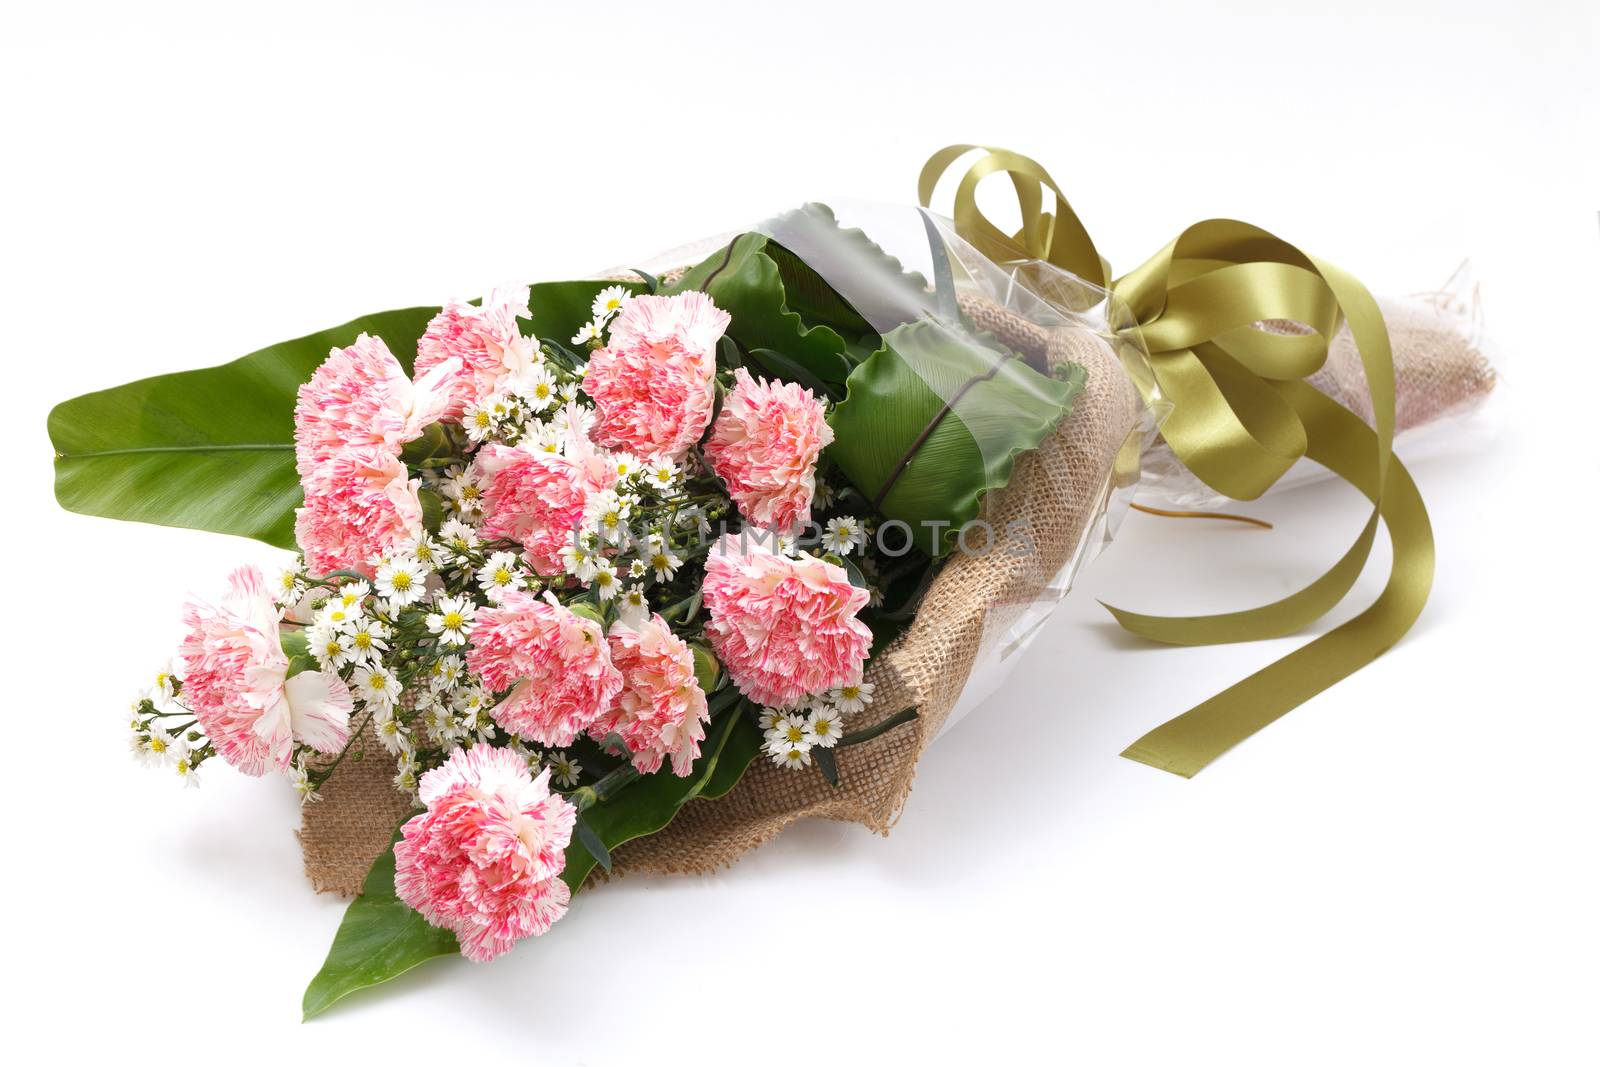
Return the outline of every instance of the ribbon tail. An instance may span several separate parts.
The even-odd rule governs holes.
[[[1420,614],[1433,582],[1435,555],[1431,525],[1417,487],[1401,463],[1391,456],[1382,480],[1380,513],[1392,539],[1393,561],[1389,580],[1377,600],[1358,616],[1137,739],[1122,756],[1185,777],[1191,777],[1223,753],[1304,702],[1376,659],[1405,634]],[[1352,413],[1307,385],[1297,382],[1279,384],[1308,426],[1308,456],[1339,474],[1373,499],[1379,496],[1378,436]]]

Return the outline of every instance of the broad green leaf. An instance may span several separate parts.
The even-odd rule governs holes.
[[[349,346],[362,331],[381,337],[409,370],[419,336],[438,308],[420,307],[379,313],[255,352],[222,366],[163,375],[81,396],[58,405],[48,417],[49,433],[56,456],[56,497],[63,507],[80,513],[247,536],[292,549],[294,510],[302,500],[293,458],[293,411],[297,390],[335,347]],[[592,299],[606,281],[540,283],[532,287],[533,331],[565,340],[589,318]]]
[[[770,238],[758,233],[746,233],[693,268],[668,289],[673,293],[702,289],[733,318],[728,332],[746,349],[773,349],[783,354],[825,383],[841,384],[848,375],[852,364],[846,357],[846,338],[834,329],[823,324],[809,325],[788,306],[786,289],[776,262],[768,252]]]
[[[248,536],[285,548],[293,547],[294,510],[302,500],[293,454],[293,411],[297,389],[336,346],[348,345],[363,331],[382,337],[397,353],[411,351],[436,308],[412,308],[363,317],[338,327],[266,348],[222,366],[164,375],[81,396],[58,405],[49,415],[49,432],[56,455],[56,498],[63,507],[80,513]]]
[[[303,998],[303,1018],[309,1020],[352,992],[391,980],[430,958],[460,953],[454,933],[432,926],[395,895],[395,861],[392,846],[375,860],[363,884],[361,893],[348,907],[321,969],[308,985]]]
[[[681,779],[667,770],[643,777],[613,797],[583,813],[586,820],[607,850],[614,851],[620,844],[664,829],[682,806],[695,797],[716,798],[731,789],[761,748],[760,730],[736,707],[725,712],[713,725],[690,775]],[[576,840],[568,849],[562,878],[576,894],[597,862],[594,856]]]
[[[990,339],[957,326],[927,319],[894,329],[884,336],[884,346],[851,373],[846,397],[828,418],[836,437],[827,454],[870,503],[887,518],[908,523],[918,547],[941,556],[955,544],[957,529],[977,516],[983,494],[1008,482],[1016,455],[1038,446],[1067,413],[1084,384],[1082,367],[1056,378],[1037,373],[1014,353]]]

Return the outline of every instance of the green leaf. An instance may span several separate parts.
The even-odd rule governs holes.
[[[541,340],[551,340],[565,347],[581,327],[592,318],[592,307],[595,296],[603,289],[613,285],[621,285],[636,294],[645,291],[646,285],[639,281],[577,280],[533,284],[530,288],[531,319],[525,329]]]
[[[710,694],[716,689],[721,673],[721,665],[715,655],[707,645],[699,641],[692,641],[689,645],[693,657],[696,682],[705,693]]]
[[[81,396],[58,405],[49,415],[49,434],[56,453],[56,498],[63,507],[80,513],[243,535],[286,548],[293,547],[294,510],[302,500],[293,454],[293,412],[297,390],[335,346],[350,345],[362,331],[381,336],[398,353],[411,349],[437,308],[412,308],[364,317],[334,328],[266,348],[223,366],[164,375]]]
[[[381,337],[409,371],[417,342],[437,308],[415,307],[365,316],[339,326],[265,348],[222,366],[157,376],[64,401],[49,414],[48,430],[55,453],[55,494],[61,506],[79,513],[247,536],[286,548],[294,548],[294,510],[302,500],[293,454],[293,412],[297,391],[334,347],[348,346],[362,331]],[[587,320],[594,295],[609,282],[572,280],[532,286],[533,330],[567,338]]]
[[[718,797],[730,790],[759,751],[762,742],[759,728],[736,709],[730,709],[715,721],[689,776],[680,778],[668,769],[646,776],[584,813],[584,817],[606,850],[613,851],[625,842],[659,831],[667,825],[685,803],[696,797]],[[575,895],[598,862],[589,850],[576,841],[568,849],[562,878]]]
[[[815,747],[812,751],[813,757],[825,779],[831,786],[838,787],[840,783],[840,777],[834,753],[831,748]]]
[[[824,383],[841,384],[849,374],[852,363],[845,357],[846,339],[833,328],[823,324],[809,325],[788,306],[786,288],[776,263],[768,251],[770,238],[758,233],[744,233],[720,251],[694,267],[668,289],[673,293],[702,289],[733,318],[728,332],[746,349],[774,349]]]
[[[376,858],[363,884],[361,893],[348,907],[322,967],[309,984],[303,998],[303,1019],[310,1019],[353,992],[391,980],[428,959],[460,952],[454,933],[434,927],[396,896],[394,887],[395,863],[392,847]]]
[[[846,398],[836,406],[828,419],[836,435],[827,455],[885,518],[907,522],[919,547],[937,556],[949,551],[961,526],[977,516],[983,494],[1008,482],[1016,455],[1038,446],[1068,412],[1084,384],[1082,371],[1060,379],[1039,374],[1009,349],[962,327],[927,319],[894,329],[884,337],[884,346],[851,374]]]

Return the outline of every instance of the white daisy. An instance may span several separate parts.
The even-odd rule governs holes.
[[[860,522],[855,518],[846,516],[829,519],[821,543],[826,550],[841,555],[846,555],[865,542],[865,534]]]
[[[449,708],[438,702],[429,707],[424,718],[425,727],[430,738],[443,747],[451,747],[464,733],[458,721]]]
[[[607,544],[617,544],[628,530],[627,521],[631,513],[631,505],[628,500],[611,489],[590,496],[585,508],[584,528],[595,533]]]
[[[346,633],[339,636],[338,641],[344,656],[344,663],[361,663],[381,659],[381,653],[388,650],[388,627],[379,621],[362,618],[356,620]]]
[[[289,776],[292,787],[299,796],[303,804],[315,802],[320,799],[310,779],[309,771],[302,756],[290,767]]]
[[[592,321],[585,323],[571,339],[571,343],[578,345],[586,345],[590,342],[600,340],[603,324]]]
[[[579,389],[577,382],[568,382],[561,385],[558,391],[558,394],[563,402],[571,402],[577,400]]]
[[[405,726],[391,711],[386,711],[374,716],[373,724],[376,735],[387,751],[392,755],[402,755],[412,751],[413,745],[409,730]]]
[[[807,718],[795,713],[789,713],[776,720],[766,733],[766,741],[770,747],[801,746],[810,747],[811,742],[808,738]]]
[[[477,581],[490,601],[498,603],[503,593],[525,589],[527,583],[526,576],[515,554],[502,550],[491,555],[477,574]]]
[[[619,284],[606,287],[599,292],[594,299],[591,309],[595,321],[604,322],[621,310],[633,296],[627,287]]]
[[[671,460],[663,457],[654,459],[644,467],[643,478],[645,482],[658,490],[665,490],[670,489],[676,485],[679,477],[679,471],[675,463]]]
[[[643,585],[636,583],[625,587],[618,601],[618,613],[620,621],[631,627],[637,627],[650,618],[650,610]]]
[[[360,616],[359,608],[347,605],[340,598],[335,597],[324,604],[314,617],[313,626],[322,630],[341,634],[347,631]]]
[[[797,769],[810,766],[811,762],[811,745],[795,745],[774,750],[769,748],[769,754],[774,764],[792,769]]]
[[[465,596],[457,597],[442,597],[435,604],[436,611],[427,615],[426,622],[429,632],[438,636],[441,644],[458,646],[465,645],[467,636],[472,632],[476,605]]]
[[[169,661],[157,670],[151,692],[151,697],[159,699],[170,699],[177,693],[178,680],[171,661]]]
[[[602,601],[613,599],[621,589],[621,583],[617,576],[615,565],[609,560],[601,559],[596,562],[593,574],[589,581],[591,585],[597,592]]]
[[[520,385],[523,402],[531,412],[543,412],[557,402],[557,387],[555,378],[549,367],[539,366],[532,371]]]
[[[658,580],[663,582],[670,581],[682,563],[682,559],[673,552],[670,545],[659,536],[653,535],[646,542],[647,564]]]
[[[628,577],[637,579],[645,577],[650,571],[648,564],[642,559],[634,558],[629,564],[627,570]]]
[[[463,556],[477,548],[480,542],[473,528],[458,519],[450,519],[442,524],[439,533],[440,541],[456,556]]]
[[[835,708],[846,714],[859,712],[871,704],[873,700],[874,683],[861,682],[856,684],[836,688],[830,692],[829,698]]]
[[[380,715],[392,709],[401,696],[401,685],[394,675],[381,665],[374,664],[357,668],[352,677],[352,693],[367,705],[375,707]]]
[[[808,743],[817,747],[832,748],[843,734],[843,723],[842,714],[838,709],[824,705],[817,705],[806,718],[805,738]]]
[[[318,623],[307,631],[308,649],[322,668],[341,668],[353,662],[353,646],[347,647],[342,639],[344,635],[339,629],[328,627]]]
[[[619,483],[640,473],[642,469],[641,461],[629,453],[623,452],[613,452],[610,458]]]
[[[560,554],[566,572],[585,582],[589,581],[596,572],[597,560],[596,547],[588,543],[588,537],[575,536],[564,545]]]
[[[411,557],[396,556],[379,567],[376,573],[376,589],[379,594],[389,600],[392,605],[398,607],[414,603],[424,595],[428,571],[420,562]]]
[[[144,739],[143,754],[143,762],[148,766],[158,767],[168,765],[176,755],[180,742],[159,726],[152,722]]]
[[[183,780],[186,787],[195,788],[200,785],[197,763],[187,743],[180,740],[173,748],[172,765],[177,775]]]
[[[404,754],[397,764],[397,772],[391,782],[398,791],[414,796],[417,792],[419,766],[416,761],[413,754],[408,752]]]
[[[758,719],[759,726],[764,735],[776,729],[779,723],[785,719],[785,713],[782,709],[763,707],[760,712]]]
[[[551,423],[541,422],[534,425],[520,443],[520,447],[530,452],[554,455],[562,454],[566,437]]]
[[[338,589],[333,599],[340,603],[344,608],[355,608],[370,594],[371,590],[369,583],[363,580],[358,580],[343,583]]]
[[[547,755],[546,761],[551,771],[553,781],[558,787],[571,789],[577,785],[582,772],[582,766],[564,752],[554,752]]]
[[[487,405],[470,405],[464,411],[461,418],[461,424],[471,442],[480,444],[492,436],[499,429],[499,419],[493,409]]]
[[[464,664],[459,655],[447,655],[436,661],[430,669],[430,678],[432,686],[436,691],[447,691],[455,688],[461,680],[464,670]]]
[[[445,561],[447,554],[425,533],[416,537],[405,540],[398,547],[399,554],[411,556],[430,568],[436,568]]]
[[[286,607],[297,603],[303,595],[307,587],[298,568],[286,568],[280,572],[277,583],[275,598],[278,604]]]

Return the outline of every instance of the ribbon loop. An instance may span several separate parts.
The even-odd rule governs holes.
[[[1156,387],[1173,405],[1160,433],[1175,455],[1210,488],[1238,500],[1263,494],[1302,456],[1322,464],[1366,494],[1374,510],[1352,545],[1332,567],[1303,589],[1274,603],[1238,612],[1196,617],[1157,617],[1108,608],[1124,627],[1155,641],[1189,645],[1257,640],[1299,631],[1343,601],[1364,567],[1382,522],[1394,545],[1391,575],[1384,592],[1362,614],[1144,736],[1123,755],[1189,777],[1242,739],[1369,662],[1401,638],[1419,615],[1431,586],[1434,562],[1431,526],[1417,487],[1392,453],[1395,385],[1388,334],[1374,299],[1351,275],[1248,223],[1216,218],[1193,225],[1135,270],[1116,280],[1048,172],[1033,159],[986,147],[957,184],[954,213],[957,232],[999,261],[1038,258],[1109,290],[1126,307],[1149,355]],[[1375,415],[1373,428],[1302,381],[1321,367],[1341,324],[1348,324],[1361,357]],[[1007,173],[1017,194],[1023,227],[1009,236],[986,219],[975,203],[978,184],[993,173]],[[926,208],[940,176],[977,145],[952,145],[932,155],[919,178],[919,198]],[[1056,214],[1042,210],[1045,189],[1055,197]]]

